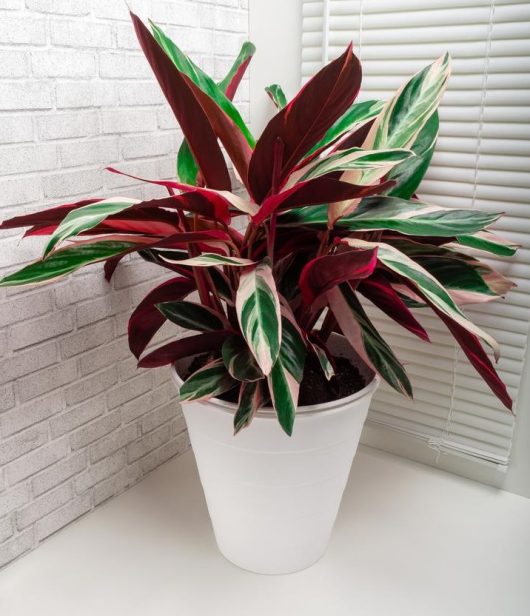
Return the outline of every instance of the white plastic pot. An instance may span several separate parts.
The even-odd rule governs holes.
[[[237,406],[217,399],[182,404],[184,413],[218,547],[228,560],[240,567],[257,573],[280,574],[294,572],[308,567],[320,559],[326,550],[372,396],[379,384],[379,378],[355,359],[368,384],[364,389],[346,398],[329,403],[298,408],[292,437],[288,437],[282,430],[272,409],[262,409],[254,418],[250,426],[234,437],[232,420]],[[353,358],[354,353],[341,337],[336,336],[332,341],[334,354]],[[178,387],[189,360],[180,362],[172,370],[172,375]]]

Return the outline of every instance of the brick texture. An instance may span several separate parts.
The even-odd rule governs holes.
[[[164,280],[164,273],[138,259],[126,259],[118,268],[111,284],[105,282],[100,265],[88,268],[52,286],[0,289],[0,567],[37,547],[41,541],[101,503],[130,487],[153,469],[190,447],[185,426],[167,370],[138,371],[126,345],[127,320],[135,304],[152,288]],[[172,178],[175,166],[175,155],[182,136],[138,46],[128,15],[127,4],[145,19],[148,15],[161,24],[193,58],[220,80],[248,35],[246,0],[131,0],[127,2],[105,0],[2,0],[0,8],[0,219],[91,196],[116,195],[147,199],[165,194],[160,189],[103,171],[104,165],[115,165],[132,174],[148,177]],[[0,237],[0,275],[41,255],[43,240],[33,239],[19,243],[19,231],[6,231]],[[243,82],[237,102],[244,116],[248,115],[248,83]],[[165,328],[159,335],[160,342],[178,331]]]

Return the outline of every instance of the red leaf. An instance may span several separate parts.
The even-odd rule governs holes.
[[[470,362],[474,367],[499,400],[511,411],[513,403],[505,385],[500,378],[496,371],[487,354],[484,350],[478,337],[470,332],[436,307],[421,290],[407,280],[404,280],[405,284],[424,300],[444,323],[457,341]]]
[[[232,78],[226,88],[225,94],[228,99],[233,100],[240,83],[253,56],[249,56],[242,64],[240,64]]]
[[[271,213],[278,209],[285,210],[297,207],[312,205],[317,205],[364,197],[380,193],[394,185],[392,181],[370,186],[357,185],[321,175],[321,177],[298,183],[286,191],[272,195],[265,200],[257,213],[253,216],[252,221],[256,224],[263,222]]]
[[[123,255],[118,255],[110,258],[105,261],[104,266],[104,274],[106,281],[110,282],[116,268],[125,255],[126,254],[121,254]]]
[[[362,279],[371,275],[377,263],[377,248],[366,250],[351,250],[331,255],[314,258],[305,265],[300,275],[299,284],[304,302],[309,305],[320,295],[341,283],[348,281]]]
[[[374,271],[370,277],[363,280],[358,286],[358,291],[361,293],[388,316],[423,340],[430,342],[429,336],[425,330],[415,317],[384,275],[378,271]]]
[[[327,130],[348,108],[357,96],[361,81],[361,68],[358,59],[354,56],[350,45],[342,55],[319,71],[300,91],[293,100],[273,117],[258,140],[250,162],[249,179],[252,195],[257,203],[262,202],[268,194],[272,185],[274,144],[279,137],[285,145],[282,167],[279,180],[283,181],[299,161],[324,135]]]
[[[154,368],[172,363],[178,359],[214,350],[220,349],[224,340],[232,333],[227,330],[220,330],[186,337],[164,345],[153,351],[147,355],[138,362],[138,367],[145,368]]]
[[[225,211],[230,205],[230,201],[214,190],[197,186],[193,186],[172,180],[153,180],[129,174],[109,166],[105,169],[110,172],[128,177],[152,184],[162,186],[169,189],[185,191],[181,194],[172,196],[178,200],[184,198],[182,203],[187,203],[190,211],[195,211],[190,208],[205,207],[203,201],[203,206],[199,206],[199,200],[191,201],[189,199],[191,195],[201,195],[204,199],[210,203],[220,220],[225,220]]]
[[[175,278],[160,285],[151,291],[142,301],[133,312],[129,320],[128,327],[128,332],[129,346],[132,353],[138,358],[144,350],[149,342],[164,323],[166,319],[156,307],[156,304],[168,301],[180,300],[196,289],[194,281],[186,278]]]
[[[470,362],[481,376],[496,396],[510,411],[512,410],[513,402],[504,384],[497,373],[488,356],[484,350],[478,337],[470,333],[463,327],[436,308],[431,304],[433,309],[448,328],[457,341]]]
[[[14,217],[3,221],[0,225],[0,229],[6,229],[22,227],[37,226],[44,226],[51,225],[54,229],[70,211],[100,201],[101,198],[83,200],[78,202],[65,204],[37,212],[21,216]]]
[[[184,75],[177,69],[146,27],[136,15],[131,12],[131,16],[137,36],[143,51],[159,83],[164,94],[176,117],[189,144],[190,148],[208,186],[213,188],[230,190],[231,186],[230,178],[227,167],[214,130],[206,113],[196,96],[198,88]]]
[[[230,235],[224,231],[218,230],[206,230],[204,231],[178,232],[161,240],[152,243],[149,247],[152,248],[176,248],[183,244],[190,243],[194,243],[206,241],[219,241],[230,242],[231,240]]]

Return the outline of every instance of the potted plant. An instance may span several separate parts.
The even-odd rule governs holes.
[[[415,193],[432,157],[438,130],[437,107],[450,73],[447,54],[415,75],[387,102],[355,102],[361,83],[361,67],[350,46],[312,78],[288,104],[278,85],[266,89],[279,110],[256,141],[231,100],[254,51],[248,42],[225,79],[217,84],[185,55],[154,23],[151,33],[135,15],[131,15],[140,44],[185,135],[177,158],[178,180],[144,180],[167,188],[168,196],[145,201],[122,198],[84,200],[4,221],[1,228],[29,227],[25,235],[50,235],[41,259],[2,279],[2,286],[32,284],[55,280],[84,266],[104,260],[107,280],[123,256],[133,253],[168,270],[172,277],[149,293],[130,316],[128,341],[141,369],[172,365],[219,547],[225,556],[242,567],[269,574],[295,571],[316,562],[326,548],[370,401],[381,377],[402,395],[413,396],[405,369],[370,320],[363,306],[366,299],[418,338],[430,340],[412,309],[432,310],[439,316],[492,391],[511,410],[511,399],[481,344],[486,343],[498,358],[497,343],[463,314],[461,304],[489,301],[505,294],[513,284],[470,253],[469,248],[509,256],[516,248],[486,229],[500,216],[471,209],[449,209],[422,202]],[[166,320],[193,332],[145,353],[148,344]],[[236,195],[221,143],[245,192]]]

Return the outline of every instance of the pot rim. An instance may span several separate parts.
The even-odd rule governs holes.
[[[298,406],[295,413],[306,416],[337,411],[343,407],[348,405],[367,396],[370,398],[380,384],[380,378],[375,372],[372,378],[365,387],[349,396],[324,403],[312,405]],[[237,404],[216,398],[212,398],[205,400],[200,400],[194,401],[209,405],[220,411],[229,413],[233,415],[237,410]],[[277,415],[275,409],[271,407],[265,407],[259,409],[254,417],[260,417],[277,420]],[[175,363],[170,366],[171,377],[179,390],[183,382],[177,371]]]

